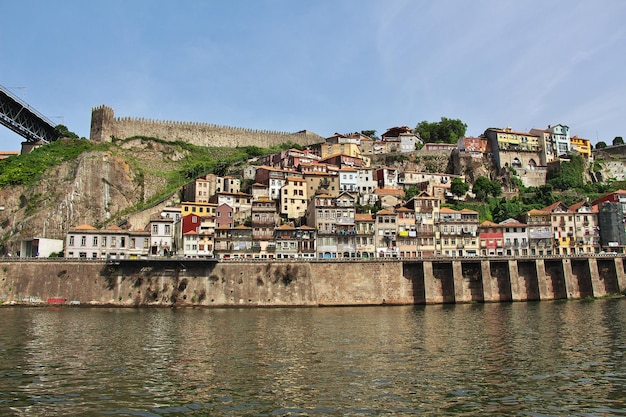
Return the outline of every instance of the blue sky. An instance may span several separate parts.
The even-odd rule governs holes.
[[[442,117],[460,119],[468,125],[467,135],[480,135],[486,128],[510,126],[521,131],[560,123],[570,125],[572,134],[609,143],[616,136],[626,136],[626,2],[622,0],[493,0],[321,0],[313,1],[259,0],[197,1],[123,0],[91,1],[77,0],[0,0],[0,83],[56,123],[62,123],[81,136],[89,137],[91,108],[103,104],[113,107],[116,115],[166,120],[206,122],[240,127],[286,131],[311,130],[323,136],[372,129],[381,134],[389,127],[405,125],[413,127],[423,120],[438,121]],[[0,125],[0,150],[19,150],[22,139]]]

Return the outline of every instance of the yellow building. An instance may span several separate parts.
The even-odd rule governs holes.
[[[487,129],[487,137],[493,141],[495,139],[497,143],[497,149],[504,151],[527,151],[536,152],[540,150],[539,141],[540,137],[530,133],[524,132],[515,132],[509,126],[505,129]]]
[[[280,191],[280,214],[285,216],[289,219],[298,219],[305,215],[308,202],[307,183],[304,178],[291,177],[287,177]]]
[[[347,155],[358,158],[362,158],[363,156],[359,147],[357,143],[324,143],[321,148],[321,158],[323,159],[329,156],[336,154],[342,154]]]
[[[217,204],[205,202],[192,202],[188,201],[181,203],[181,215],[184,216],[191,214],[194,214],[200,217],[208,216],[210,215],[215,216],[216,212]]]
[[[576,136],[572,136],[570,139],[571,150],[578,153],[586,159],[588,159],[592,157],[591,143],[589,139],[580,138]]]

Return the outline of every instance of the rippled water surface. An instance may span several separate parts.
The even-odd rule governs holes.
[[[593,416],[626,415],[626,300],[588,301],[401,307],[268,309],[178,309],[1,308],[0,359],[0,416],[277,416],[455,415]]]

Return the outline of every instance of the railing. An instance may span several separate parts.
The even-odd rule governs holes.
[[[135,259],[127,259],[77,258],[40,258],[0,257],[0,263],[25,263],[30,262],[47,263],[92,263],[103,262],[108,264],[152,262],[191,262],[195,263],[210,262],[303,262],[397,262],[449,261],[460,259],[478,261],[482,260],[533,259],[567,259],[576,258],[580,259],[591,258],[626,258],[626,254],[610,252],[604,253],[583,253],[563,255],[554,254],[550,255],[508,255],[504,254],[482,255],[444,256],[413,257],[399,256],[390,257],[378,256],[378,252],[374,257],[336,258],[291,258],[287,259],[269,258],[260,259],[239,257],[221,258],[217,256],[200,258],[190,258],[182,256],[173,256],[169,257],[151,256]],[[233,255],[230,252],[223,255]]]

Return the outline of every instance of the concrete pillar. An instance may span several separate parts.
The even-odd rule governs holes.
[[[452,268],[454,284],[455,292],[455,303],[466,303],[471,302],[471,295],[468,289],[462,273],[462,265],[461,261],[452,261]]]
[[[513,301],[523,301],[527,299],[527,294],[525,294],[520,285],[520,281],[517,260],[509,260],[508,263],[509,275],[511,291],[511,297]]]
[[[622,257],[617,257],[613,260],[615,261],[615,268],[617,276],[618,284],[620,293],[624,294],[626,291],[626,273],[624,269],[624,266]]]
[[[493,291],[490,263],[488,260],[481,260],[481,270],[483,289],[483,296],[485,302],[491,302],[498,301],[498,299],[495,295]]]
[[[424,261],[423,266],[424,274],[424,278],[425,300],[426,304],[438,304],[443,303],[443,297],[441,283],[439,279],[435,279],[433,272],[433,267],[432,262],[428,261]]]
[[[543,259],[536,259],[535,261],[539,292],[540,300],[554,300],[554,293],[551,285],[547,285],[550,279],[551,278],[547,276],[545,268],[545,263]]]
[[[580,292],[578,282],[575,280],[572,267],[571,259],[569,258],[562,259],[563,273],[566,290],[566,294],[568,299],[576,299],[580,298]]]
[[[588,258],[588,265],[593,292],[593,297],[602,297],[606,295],[606,285],[604,281],[600,279],[598,267],[596,258]],[[604,277],[604,279],[609,279],[609,277]]]

